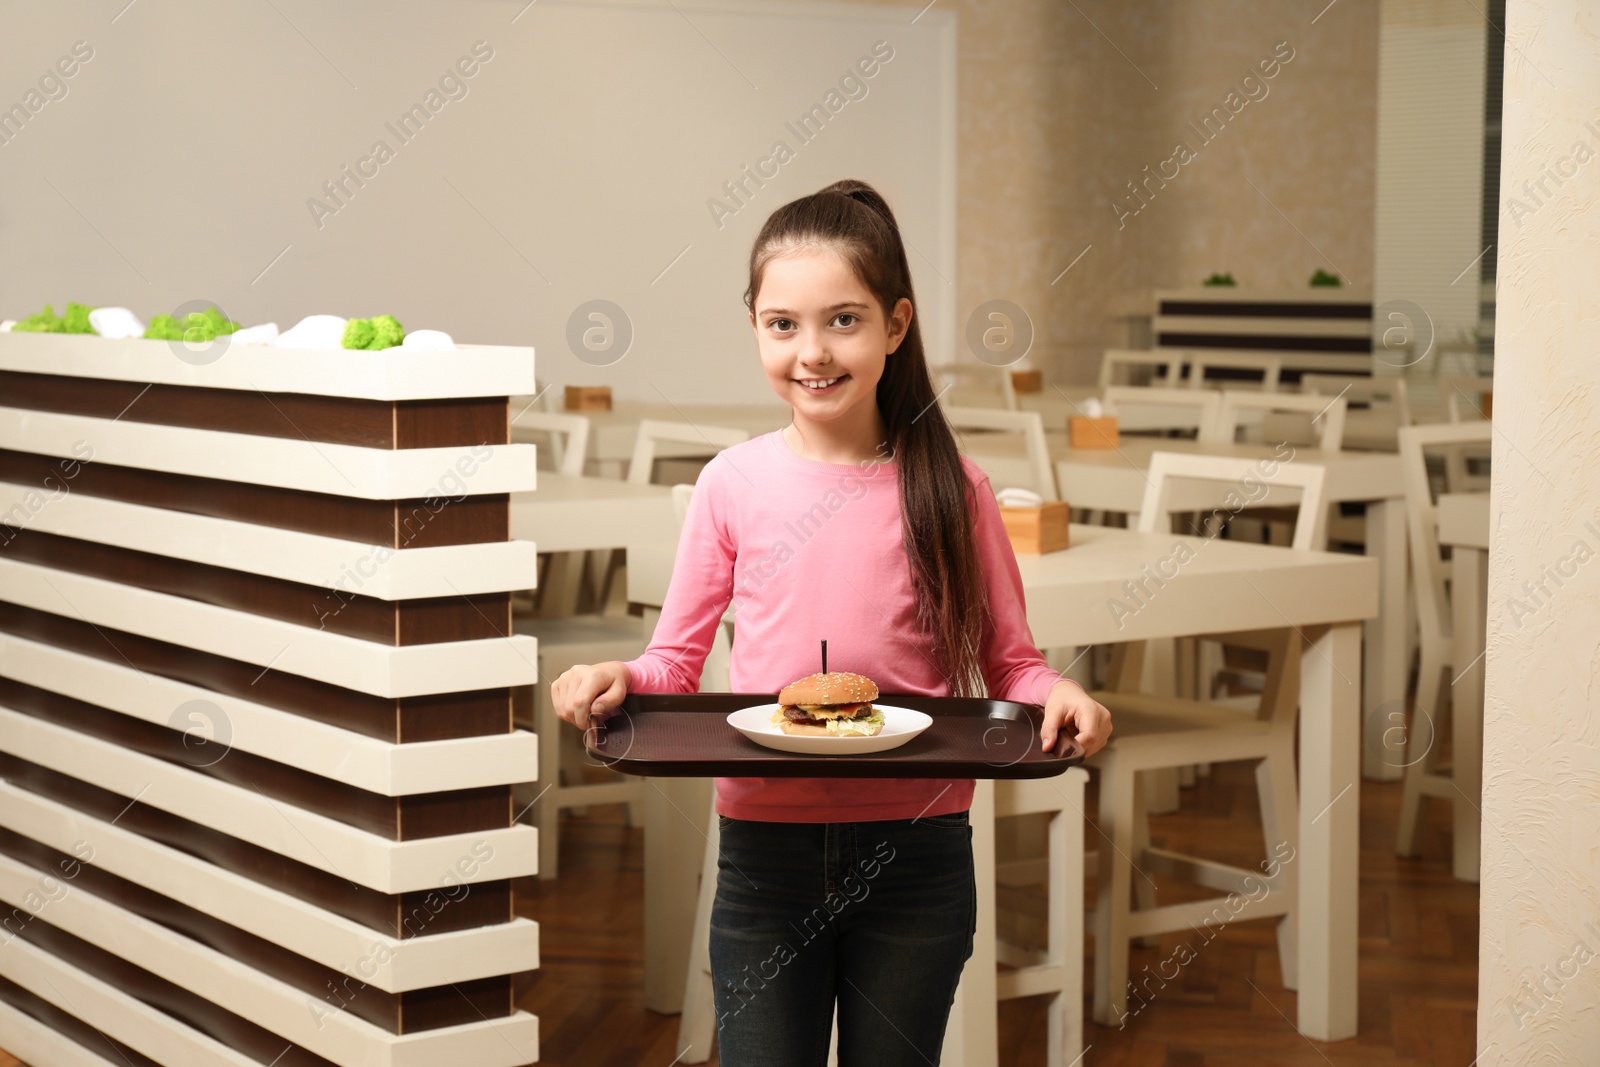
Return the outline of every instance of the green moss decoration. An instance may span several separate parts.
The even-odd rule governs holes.
[[[1338,287],[1342,285],[1342,279],[1336,274],[1329,273],[1318,267],[1310,278],[1309,285],[1313,287]]]
[[[1202,284],[1205,286],[1222,286],[1227,287],[1236,286],[1236,283],[1230,271],[1229,273],[1214,273],[1207,278]]]
[[[181,322],[169,314],[159,314],[153,317],[147,327],[144,338],[151,339],[197,343],[210,341],[221,335],[231,334],[240,328],[240,324],[228,319],[214,306],[205,311],[188,313]]]
[[[94,332],[88,321],[90,307],[74,302],[68,302],[65,317],[59,317],[54,314],[53,305],[48,304],[44,306],[43,310],[15,324],[12,330],[20,332],[60,333],[73,334],[90,334]]]
[[[343,348],[350,349],[380,350],[401,345],[405,335],[404,327],[391,315],[381,315],[368,319],[352,319],[348,321],[341,342]]]

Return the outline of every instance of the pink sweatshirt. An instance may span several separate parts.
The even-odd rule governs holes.
[[[697,480],[658,626],[646,653],[628,664],[636,692],[694,692],[718,622],[731,600],[737,622],[729,673],[733,692],[775,693],[790,682],[819,670],[819,641],[828,639],[829,670],[859,672],[873,679],[883,694],[947,695],[950,688],[935,664],[931,642],[916,635],[912,573],[901,539],[901,519],[895,463],[833,464],[801,457],[775,431],[724,451],[711,460]],[[718,778],[717,813],[739,819],[781,822],[849,822],[913,818],[967,810],[975,787],[971,779]],[[986,474],[963,456],[965,470],[975,489],[977,543],[987,584],[991,618],[982,647],[983,670],[990,697],[1042,705],[1059,675],[1045,664],[1026,623],[1020,575]]]

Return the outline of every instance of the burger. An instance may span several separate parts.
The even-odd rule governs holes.
[[[798,680],[785,687],[779,694],[779,707],[772,717],[772,722],[787,734],[825,736],[874,736],[880,732],[884,723],[883,713],[871,704],[879,695],[878,687],[871,679],[859,674],[847,672],[817,673]]]

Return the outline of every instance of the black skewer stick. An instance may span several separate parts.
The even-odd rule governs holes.
[[[822,638],[821,643],[822,674],[828,673],[827,662],[827,640]]]

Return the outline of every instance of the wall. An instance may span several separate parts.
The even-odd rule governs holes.
[[[236,318],[290,317],[316,310],[368,314],[388,307],[400,278],[418,283],[399,312],[481,342],[535,344],[546,357],[563,356],[565,337],[529,336],[518,315],[579,273],[583,300],[601,294],[606,248],[591,241],[576,258],[552,257],[581,213],[519,197],[517,174],[562,173],[576,153],[611,160],[604,187],[576,193],[627,206],[630,190],[664,182],[650,138],[619,144],[607,139],[601,97],[583,86],[554,87],[545,112],[593,113],[594,137],[577,145],[550,145],[536,107],[522,123],[495,102],[547,62],[539,27],[556,11],[539,5],[505,26],[510,4],[453,2],[387,6],[384,27],[363,31],[363,7],[243,7],[221,26],[195,8],[138,5],[118,15],[86,3],[58,4],[0,43],[0,68],[15,72],[0,96],[9,103],[79,37],[98,51],[5,153],[0,226],[5,318],[75,298],[147,308],[197,297],[230,301]],[[1214,270],[1230,270],[1243,285],[1300,286],[1319,265],[1364,288],[1372,283],[1378,0],[1339,0],[1328,8],[1269,0],[1074,0],[941,0],[919,25],[952,10],[959,16],[957,331],[980,302],[1003,297],[1024,306],[1036,324],[1035,362],[1070,380],[1091,379],[1102,348],[1124,339],[1117,316],[1142,306],[1153,288],[1193,284]],[[443,109],[433,143],[409,147],[322,230],[310,231],[303,203],[382,130],[382,120],[429,85],[442,65],[478,37],[494,37],[499,57],[479,75],[466,102]],[[1209,145],[1191,129],[1283,40],[1295,56]],[[1168,159],[1180,138],[1200,151],[1135,214],[1127,185]],[[687,24],[662,44],[706,78],[727,69]],[[701,189],[749,154],[706,148],[705,175],[667,176]],[[759,398],[764,387],[741,351],[728,356],[729,388]],[[811,156],[801,156],[778,196],[814,187]],[[664,239],[646,280],[693,238]],[[221,237],[229,250],[196,260],[191,247]],[[227,41],[215,49],[191,39],[200,25]],[[927,0],[892,0],[916,19]],[[922,269],[921,294],[932,295],[937,279]],[[306,293],[327,294],[327,307],[308,308]],[[949,271],[942,247],[920,250]],[[681,109],[686,131],[705,108]],[[700,193],[685,209],[703,222]]]
[[[1339,273],[1353,286],[1371,287],[1373,268],[1378,20],[1378,0],[1342,0],[1329,6],[1257,0],[1157,0],[1135,4],[1111,0],[954,0],[959,19],[959,317],[991,298],[1012,300],[1028,311],[1037,332],[1033,360],[1065,380],[1092,381],[1102,348],[1125,341],[1119,316],[1143,307],[1153,289],[1197,284],[1213,271],[1230,271],[1241,285],[1300,287],[1318,267]],[[1279,42],[1287,42],[1294,58],[1253,94],[1209,144],[1193,130]],[[1127,188],[1171,157],[1179,140],[1197,151],[1171,182],[1149,184],[1144,207]],[[907,0],[908,9],[921,9],[927,0]]]
[[[1594,1063],[1600,1042],[1600,761],[1600,563],[1592,562],[1600,544],[1600,367],[1600,171],[1592,150],[1574,152],[1575,143],[1595,144],[1590,122],[1600,125],[1600,11],[1591,0],[1515,0],[1508,5],[1502,186],[1510,196],[1543,180],[1546,194],[1530,212],[1502,213],[1500,237],[1486,703],[1478,1030],[1482,1064],[1548,1065]],[[1547,167],[1562,174],[1558,182],[1544,177]]]

